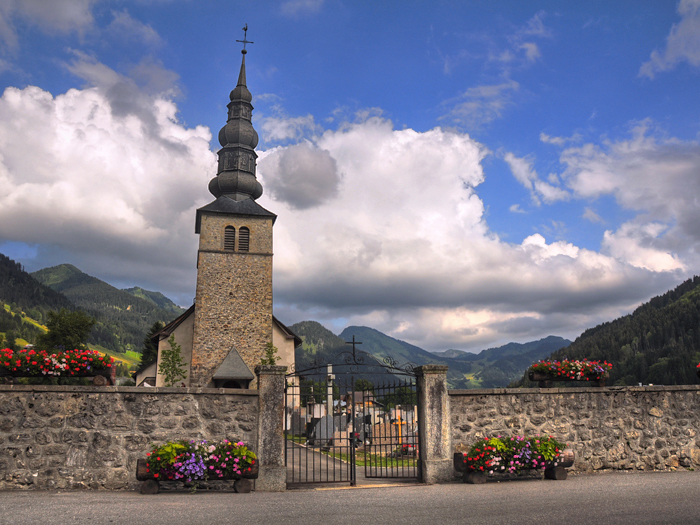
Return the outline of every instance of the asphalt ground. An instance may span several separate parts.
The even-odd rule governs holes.
[[[30,524],[72,524],[79,523],[102,524],[123,523],[176,525],[234,523],[257,524],[358,524],[371,523],[394,524],[559,524],[700,524],[700,474],[693,472],[658,472],[654,473],[612,473],[570,476],[566,481],[534,480],[517,480],[473,485],[458,483],[439,485],[371,486],[296,490],[277,493],[163,493],[147,496],[134,492],[83,491],[79,492],[0,491],[0,523],[17,525]]]

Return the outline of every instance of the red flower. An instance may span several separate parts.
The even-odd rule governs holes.
[[[159,476],[159,475],[157,472],[155,475],[154,473],[154,478],[158,478]]]

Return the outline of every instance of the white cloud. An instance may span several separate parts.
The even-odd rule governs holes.
[[[288,203],[293,209],[304,209],[319,206],[325,202],[331,200],[337,196],[341,177],[338,172],[337,163],[328,151],[320,149],[309,142],[305,142],[286,148],[276,148],[261,156],[259,162],[259,171],[268,175],[263,180],[266,190],[274,200]]]
[[[439,118],[442,120],[446,119],[456,124],[470,128],[477,128],[494,120],[500,118],[507,107],[513,104],[513,93],[517,92],[520,86],[518,82],[509,79],[499,84],[478,86],[467,89],[461,96],[444,102],[445,106],[451,106],[449,113]]]
[[[580,134],[576,133],[570,137],[565,137],[551,136],[543,132],[541,132],[539,137],[541,142],[552,144],[558,146],[563,146],[568,143],[575,142],[580,142],[582,138]]]
[[[526,213],[525,211],[521,209],[519,204],[514,204],[509,207],[509,211],[513,213]]]
[[[305,116],[290,118],[284,115],[268,116],[259,116],[256,120],[256,124],[261,129],[263,139],[267,142],[282,142],[300,139],[310,132],[313,133],[317,127],[313,116],[309,114]]]
[[[73,89],[55,97],[37,87],[7,88],[0,99],[0,239],[39,244],[44,263],[74,262],[85,271],[109,280],[130,280],[136,275],[177,298],[191,297],[192,292],[182,291],[180,282],[192,280],[196,241],[193,231],[194,209],[207,202],[206,185],[215,170],[215,158],[209,148],[210,132],[204,127],[186,128],[176,121],[177,108],[170,99],[140,93],[135,102],[136,111],[119,106],[112,90],[121,83],[129,85],[128,80],[98,63],[75,65],[100,85],[82,90]]]
[[[49,33],[65,33],[76,32],[81,34],[92,28],[93,24],[92,8],[97,0],[3,0],[0,4],[0,38],[9,49],[15,48],[18,44],[17,35],[14,25],[14,19],[19,18]]]
[[[316,13],[320,11],[323,6],[325,0],[286,0],[281,6],[281,14],[288,16],[297,16]]]
[[[279,215],[275,227],[275,309],[288,322],[311,318],[331,323],[335,320],[367,322],[377,328],[430,349],[453,347],[477,349],[514,339],[539,337],[554,332],[570,335],[625,311],[655,293],[669,288],[679,280],[661,246],[669,233],[660,232],[651,240],[632,232],[626,235],[656,250],[653,266],[627,262],[619,252],[622,234],[610,233],[609,256],[534,234],[519,244],[505,243],[490,231],[477,190],[485,177],[481,163],[488,150],[465,134],[436,129],[425,132],[394,129],[391,121],[375,116],[315,135],[306,143],[260,151],[259,175],[266,189],[259,203]],[[131,80],[82,55],[70,66],[95,86],[54,96],[36,87],[6,90],[0,99],[0,241],[39,245],[37,259],[44,266],[68,261],[108,281],[157,289],[187,305],[194,292],[196,236],[192,231],[195,209],[212,199],[205,189],[215,170],[215,155],[209,150],[210,132],[205,127],[187,128],[177,121],[177,106],[166,96],[148,93]],[[531,175],[526,177],[535,192],[545,198]],[[119,93],[131,92],[129,106]]]
[[[570,194],[559,187],[541,180],[535,170],[531,159],[514,157],[516,156],[509,152],[504,155],[504,159],[508,164],[514,177],[527,189],[530,191],[532,200],[536,205],[540,205],[540,197],[546,202],[551,203],[560,200],[566,200],[570,198]]]
[[[673,25],[667,38],[666,47],[662,53],[657,50],[652,51],[649,61],[642,64],[639,71],[639,76],[645,76],[652,79],[657,73],[671,70],[681,62],[686,61],[693,66],[700,66],[700,0],[682,0],[678,3],[677,10],[682,20],[678,23]]]
[[[335,197],[302,209],[264,193],[260,203],[279,215],[275,227],[275,299],[279,314],[290,322],[312,318],[332,326],[338,318],[345,324],[365,324],[433,350],[448,347],[475,348],[493,342],[546,335],[554,329],[572,335],[612,313],[618,314],[677,280],[677,276],[655,273],[563,241],[549,242],[538,233],[517,244],[504,243],[490,231],[484,217],[484,206],[476,191],[484,178],[481,162],[488,150],[464,134],[435,129],[422,133],[408,129],[394,130],[390,121],[376,117],[325,132],[313,140],[314,146],[334,159],[343,178]],[[282,175],[270,172],[276,167],[261,161],[259,171],[263,182]],[[553,223],[552,228],[560,231],[563,225]],[[575,327],[567,325],[565,312]]]
[[[700,193],[700,146],[698,142],[658,138],[648,134],[649,122],[643,122],[634,127],[631,139],[605,143],[601,146],[590,144],[564,150],[559,160],[567,167],[562,175],[566,185],[580,198],[592,199],[611,194],[622,207],[639,213],[634,221],[624,225],[616,232],[608,232],[604,242],[610,253],[633,265],[653,269],[658,271],[698,265],[700,250],[700,205],[697,198]],[[633,247],[639,248],[639,252],[635,254]],[[649,259],[649,263],[643,263],[641,259]]]
[[[545,38],[552,38],[552,32],[544,24],[543,20],[547,14],[544,11],[540,11],[533,16],[525,25],[517,31],[515,37],[520,38],[534,36]]]
[[[615,257],[635,266],[657,272],[680,270],[685,270],[685,266],[679,259],[677,255],[655,247],[660,236],[666,229],[665,225],[654,223],[642,224],[624,223],[616,232],[606,231],[604,235],[603,246]]]
[[[124,39],[128,39],[142,42],[147,45],[152,46],[160,46],[163,40],[154,28],[150,24],[146,24],[131,17],[131,16],[125,8],[123,11],[112,11],[113,21],[107,26],[106,31],[114,36]]]
[[[535,62],[541,57],[541,53],[537,44],[532,42],[525,42],[519,46],[519,50],[520,49],[524,50],[526,58],[529,62]]]
[[[590,207],[585,207],[582,217],[587,220],[593,223],[597,223],[604,224],[605,220]]]

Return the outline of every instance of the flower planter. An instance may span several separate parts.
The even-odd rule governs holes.
[[[31,375],[25,372],[19,370],[15,371],[7,370],[6,368],[0,367],[0,377],[11,378],[36,378],[54,377],[59,378],[71,378],[84,377],[93,378],[93,384],[96,386],[116,385],[116,367],[108,367],[103,369],[81,372],[70,374],[70,373],[58,376],[54,375]]]
[[[159,481],[174,481],[171,479],[165,479],[159,480],[154,477],[154,473],[148,471],[147,459],[138,459],[136,469],[136,479],[143,482],[140,489],[141,494],[157,494],[159,491]],[[259,470],[257,462],[250,467],[250,471],[234,476],[229,475],[222,477],[213,477],[207,481],[228,480],[235,479],[234,486],[235,493],[247,493],[251,492],[252,484],[249,480],[258,478]]]
[[[553,388],[553,382],[572,381],[586,383],[591,386],[600,387],[604,387],[606,378],[609,377],[607,373],[600,377],[583,377],[579,379],[573,379],[569,377],[556,375],[535,371],[528,371],[528,377],[529,381],[538,382],[538,388]]]
[[[567,474],[566,467],[572,467],[575,457],[574,451],[570,449],[565,449],[557,459],[555,467],[554,462],[546,462],[544,472],[545,479],[558,480],[563,480],[567,479]],[[481,484],[486,483],[488,476],[486,472],[472,470],[465,468],[465,454],[460,452],[455,452],[453,459],[453,464],[456,471],[462,473],[464,482],[471,484]],[[531,471],[536,469],[523,469],[523,471]]]

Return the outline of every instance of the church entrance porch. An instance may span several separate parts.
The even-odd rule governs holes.
[[[356,349],[357,342],[352,340],[352,351],[344,352],[325,360],[331,363],[317,363],[287,375],[285,395],[285,423],[287,488],[312,485],[339,484],[358,485],[381,482],[385,480],[420,482],[418,419],[418,390],[412,365],[398,367],[389,360],[383,363],[374,356]]]

